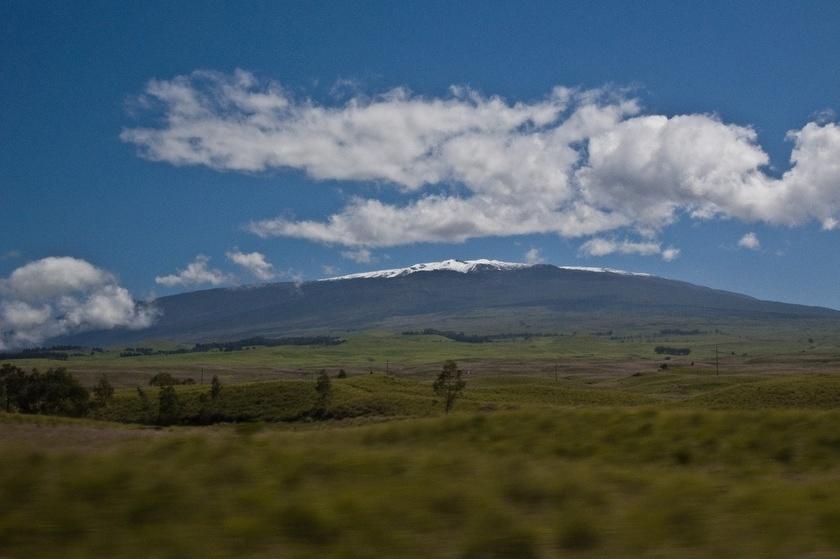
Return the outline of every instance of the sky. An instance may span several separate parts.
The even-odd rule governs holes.
[[[840,226],[840,4],[833,2],[601,2],[262,2],[62,3],[10,1],[0,7],[0,346],[41,341],[47,333],[120,325],[139,328],[153,320],[132,302],[193,289],[274,281],[297,281],[452,258],[610,267],[659,275],[769,299],[840,308]]]

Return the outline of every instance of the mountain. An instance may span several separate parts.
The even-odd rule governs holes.
[[[85,333],[63,338],[61,342],[104,345],[126,344],[143,340],[214,341],[237,339],[252,336],[280,336],[334,333],[377,328],[398,331],[437,328],[476,333],[534,332],[546,333],[601,330],[702,326],[706,328],[748,322],[760,323],[812,319],[840,320],[840,312],[830,309],[773,302],[659,277],[609,269],[517,264],[490,260],[446,261],[300,283],[285,282],[243,287],[204,290],[163,297],[150,303],[162,313],[154,326],[138,331],[120,330]]]

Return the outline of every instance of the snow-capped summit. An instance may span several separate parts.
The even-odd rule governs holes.
[[[359,273],[327,278],[320,281],[326,281],[365,278],[392,278],[420,272],[446,270],[462,273],[469,273],[481,269],[492,269],[503,270],[525,268],[529,264],[503,262],[503,261],[483,259],[473,260],[464,260],[448,259],[440,262],[421,263],[403,268],[390,269]]]
[[[491,270],[511,270],[531,267],[533,264],[507,262],[487,259],[465,260],[448,259],[440,262],[421,263],[403,268],[390,269],[359,273],[321,279],[320,281],[327,281],[369,278],[391,278],[404,276],[420,272],[447,270],[462,273]],[[612,273],[626,275],[638,275],[645,276],[649,274],[629,272],[608,268],[561,266],[557,268],[566,270],[605,273]]]

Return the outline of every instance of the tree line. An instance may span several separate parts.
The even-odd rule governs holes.
[[[100,376],[95,386],[89,390],[63,367],[48,369],[45,373],[33,368],[30,372],[10,364],[5,364],[0,367],[0,402],[7,413],[37,414],[76,417],[95,415],[109,406],[114,398],[114,389],[104,374]],[[191,413],[190,417],[184,417],[182,403],[174,386],[181,384],[194,384],[176,379],[167,373],[159,373],[152,378],[149,384],[159,389],[153,398],[142,386],[135,387],[141,411],[141,422],[148,424],[169,425],[181,423],[207,424],[231,420],[222,413],[219,405],[222,394],[222,384],[217,375],[213,376],[208,392],[198,394],[199,408],[197,414]],[[466,385],[462,372],[454,361],[447,361],[432,385],[433,393],[441,398],[444,412],[448,414],[463,391]],[[313,407],[305,416],[317,420],[331,419],[330,405],[333,393],[332,380],[325,370],[321,370],[314,384],[315,399]],[[336,378],[347,378],[347,373],[342,368]]]
[[[529,340],[534,337],[543,337],[554,336],[555,334],[520,332],[497,334],[482,335],[468,334],[459,331],[439,330],[431,328],[415,331],[403,331],[401,335],[435,335],[447,338],[456,341],[466,343],[487,343],[495,341],[514,339],[522,339]]]
[[[34,369],[30,372],[9,364],[5,364],[0,367],[0,399],[6,412],[17,412],[27,414],[61,415],[75,417],[85,416],[91,410],[105,405],[107,401],[113,394],[113,389],[105,376],[101,377],[98,384],[90,391],[86,388],[64,368],[51,368],[44,372]]]
[[[233,341],[200,343],[194,344],[192,348],[179,348],[172,350],[158,350],[148,347],[127,347],[120,353],[120,357],[132,357],[154,355],[169,355],[191,353],[200,353],[212,351],[220,351],[225,352],[238,351],[257,346],[270,347],[293,345],[318,345],[327,346],[338,345],[345,342],[343,338],[331,336],[300,336],[296,337],[273,338],[254,337]]]

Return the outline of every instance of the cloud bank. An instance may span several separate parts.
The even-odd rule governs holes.
[[[831,122],[811,122],[787,135],[792,144],[789,170],[778,178],[766,172],[769,159],[751,127],[725,122],[711,114],[668,115],[644,114],[638,101],[613,91],[555,88],[542,99],[514,103],[456,86],[444,97],[421,97],[399,87],[375,97],[358,95],[339,105],[327,105],[296,97],[276,82],[262,81],[245,71],[228,75],[205,71],[149,83],[139,101],[160,119],[154,125],[123,130],[122,139],[137,146],[142,157],[178,165],[201,165],[224,171],[256,172],[274,169],[297,169],[315,180],[371,181],[392,186],[405,196],[403,203],[387,203],[375,198],[354,198],[340,211],[323,220],[265,219],[249,224],[250,231],[263,237],[286,236],[355,248],[391,246],[423,242],[461,242],[475,237],[552,233],[568,238],[583,238],[620,230],[639,232],[650,238],[684,214],[692,219],[728,218],[779,225],[799,225],[816,220],[826,229],[835,228],[840,211],[840,126]],[[458,194],[441,193],[440,185],[454,185]],[[586,252],[601,252],[596,238]]]
[[[38,344],[51,337],[91,330],[124,327],[135,329],[147,327],[154,321],[157,312],[151,307],[137,305],[127,290],[119,285],[113,275],[83,260],[70,257],[49,257],[26,264],[14,270],[8,278],[0,279],[0,350]]]

